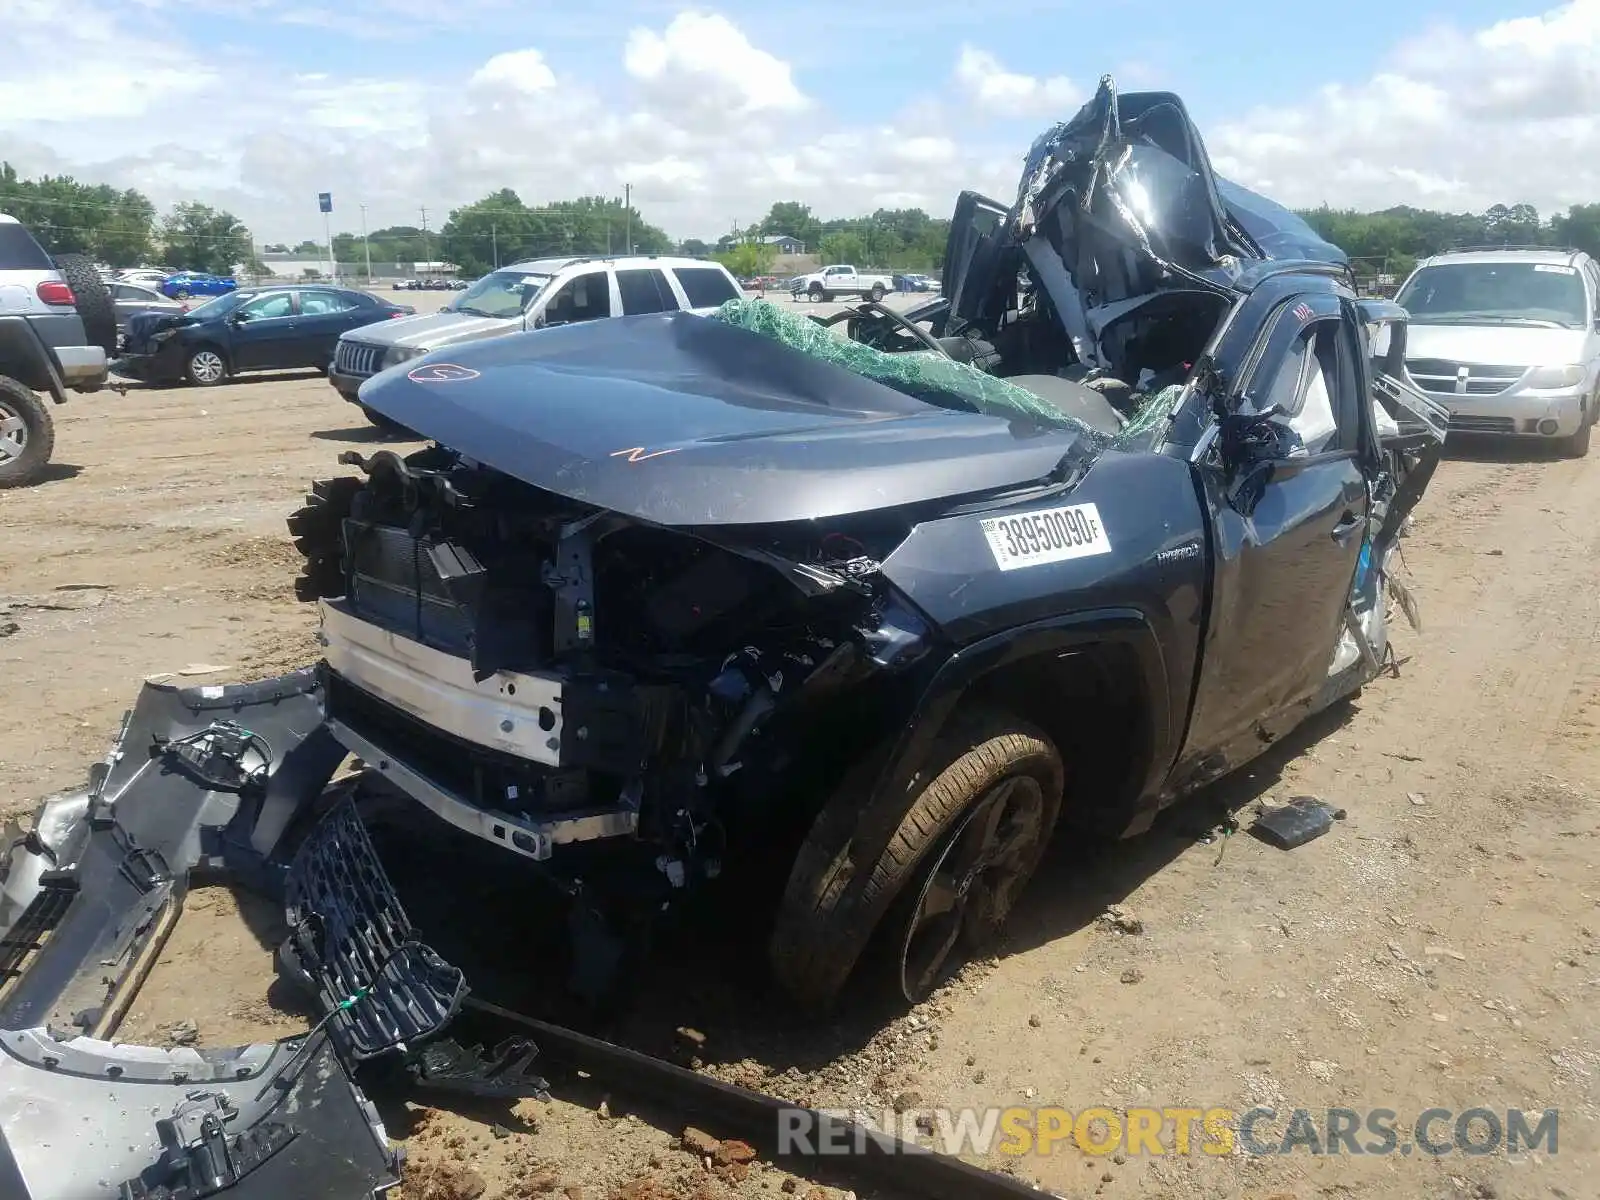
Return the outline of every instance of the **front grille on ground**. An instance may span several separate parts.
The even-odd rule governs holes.
[[[464,974],[418,940],[351,800],[347,795],[316,826],[291,863],[286,881],[285,908],[292,932],[283,953],[315,986],[325,1012],[338,1012],[331,1022],[332,1034],[356,1059],[366,1059],[439,1032],[456,1014],[468,991]]]
[[[337,345],[335,359],[335,368],[338,373],[351,376],[372,376],[380,369],[384,348],[341,339]]]

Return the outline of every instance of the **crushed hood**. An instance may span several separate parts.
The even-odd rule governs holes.
[[[360,402],[425,436],[529,484],[602,508],[665,525],[700,526],[773,523],[830,517],[989,492],[1042,479],[1088,445],[1085,433],[935,406],[754,333],[687,312],[608,319],[491,339],[432,354],[376,376],[361,386]]]

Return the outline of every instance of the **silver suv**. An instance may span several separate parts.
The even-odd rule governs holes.
[[[47,393],[57,404],[66,402],[68,390],[87,392],[98,390],[107,381],[109,353],[115,348],[116,320],[110,297],[93,264],[82,255],[62,255],[53,260],[17,219],[0,212],[0,489],[37,483],[45,475],[53,449],[54,427],[50,411],[37,393]]]
[[[500,268],[478,280],[441,311],[379,323],[343,335],[338,343],[329,380],[345,399],[359,405],[359,385],[378,372],[441,348],[484,338],[605,317],[685,310],[708,312],[743,295],[734,277],[719,263],[689,258],[634,256],[630,257],[571,257],[530,260]],[[369,418],[379,425],[389,424],[364,408]]]
[[[1587,453],[1591,429],[1600,415],[1600,264],[1581,251],[1546,248],[1493,248],[1454,251],[1422,260],[1398,293],[1397,302],[1411,314],[1407,344],[1408,368],[1417,385],[1451,409],[1451,431],[1556,440],[1567,454],[1578,458]]]

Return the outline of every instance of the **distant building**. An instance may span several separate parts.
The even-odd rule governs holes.
[[[762,244],[774,247],[777,253],[783,255],[793,255],[804,254],[806,250],[805,244],[788,235],[763,236],[760,240]]]

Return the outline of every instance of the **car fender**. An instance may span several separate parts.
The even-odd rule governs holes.
[[[1147,828],[1156,811],[1160,785],[1176,749],[1169,700],[1173,687],[1160,638],[1144,614],[1134,608],[1108,607],[1072,612],[994,634],[950,652],[926,677],[910,714],[894,743],[864,811],[875,810],[882,800],[886,815],[905,811],[928,781],[922,775],[950,721],[980,683],[995,672],[1035,659],[1059,659],[1097,647],[1115,646],[1127,651],[1137,666],[1135,678],[1129,682],[1147,721],[1124,775],[1125,783],[1119,794],[1106,797],[1104,808],[1119,814],[1121,832],[1136,832]]]
[[[50,350],[28,318],[16,315],[0,317],[0,374],[9,375],[31,390],[48,392],[56,403],[64,403],[67,397],[65,387]]]

